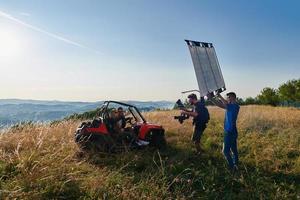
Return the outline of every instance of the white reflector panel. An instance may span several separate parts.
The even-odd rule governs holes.
[[[214,47],[213,47],[212,43],[208,43],[185,40],[186,41],[190,51],[195,71],[199,89],[201,97],[205,96],[210,93],[216,92],[221,92],[225,90],[225,85],[221,70],[219,64],[215,51]]]

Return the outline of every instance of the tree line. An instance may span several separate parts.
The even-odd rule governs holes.
[[[288,81],[282,84],[277,88],[266,87],[261,90],[260,94],[259,94],[255,97],[248,97],[244,99],[242,98],[237,98],[238,103],[241,105],[261,105],[282,106],[289,106],[300,107],[300,78],[298,79],[288,80]],[[185,107],[190,107],[189,102],[188,104],[187,98],[184,103]],[[207,106],[208,105],[212,105],[211,101],[206,101]],[[175,104],[174,109],[178,108]]]
[[[238,98],[238,102],[239,104],[244,105],[259,104],[263,105],[282,106],[293,106],[300,107],[300,79],[294,79],[286,82],[282,84],[277,88],[266,87],[261,90],[260,94],[253,98],[254,97],[249,97],[245,99]]]

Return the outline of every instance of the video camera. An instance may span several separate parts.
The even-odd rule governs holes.
[[[181,125],[184,121],[184,120],[189,119],[189,116],[185,114],[182,114],[178,116],[174,116],[174,119],[178,120]],[[185,110],[185,106],[184,105],[180,99],[179,98],[176,102],[177,107],[181,110]]]

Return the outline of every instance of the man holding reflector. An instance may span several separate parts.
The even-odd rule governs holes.
[[[217,94],[217,98],[215,99],[210,95],[208,95],[208,98],[217,106],[226,110],[225,114],[224,125],[224,138],[223,149],[223,153],[229,165],[230,170],[236,171],[238,168],[238,158],[237,141],[238,133],[236,123],[240,107],[239,106],[236,101],[236,95],[234,92],[230,92],[228,93],[227,94],[227,100],[226,100],[219,94]]]
[[[226,90],[224,81],[215,50],[212,43],[200,42],[188,40],[185,40],[187,44],[190,51],[193,63],[198,84],[200,90],[194,90],[183,92],[184,93],[194,91],[199,91],[201,99],[206,96],[216,105],[222,108],[226,109],[224,125],[224,139],[223,152],[227,161],[229,165],[230,169],[237,169],[238,162],[237,139],[237,133],[236,122],[239,110],[239,106],[236,102],[236,97],[235,93],[231,92],[227,94],[227,101],[219,94]],[[218,97],[215,101],[213,98],[215,95]],[[231,156],[231,151],[233,154],[233,159]]]

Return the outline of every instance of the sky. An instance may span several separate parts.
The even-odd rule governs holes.
[[[239,97],[254,97],[265,87],[277,87],[288,80],[300,78],[300,2],[296,0],[285,1],[267,0],[238,1],[208,0],[164,0],[117,0],[104,1],[98,0],[26,0],[21,1],[13,0],[8,1],[0,0],[0,99],[10,98],[77,101],[120,100],[139,100],[144,101],[173,100],[186,97],[180,92],[198,88],[190,53],[183,39],[188,39],[213,43],[215,48],[226,85],[227,91],[235,91]]]

